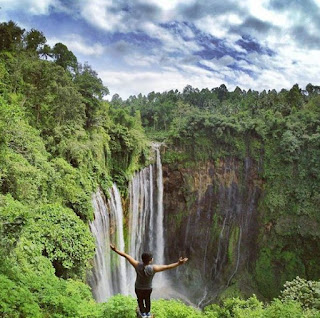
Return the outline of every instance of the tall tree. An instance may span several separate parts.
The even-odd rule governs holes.
[[[69,70],[76,71],[78,62],[76,57],[67,47],[67,46],[61,43],[57,43],[53,48],[52,53],[56,64],[62,66],[65,70]]]
[[[10,20],[11,21],[7,22],[0,23],[0,51],[5,50],[13,50],[15,49],[17,45],[22,43],[22,37],[24,33],[25,30],[17,26],[14,22]]]
[[[26,33],[25,37],[25,41],[26,47],[27,50],[36,51],[39,49],[43,48],[46,42],[46,39],[43,33],[35,29],[31,29],[30,31]]]
[[[81,66],[80,64],[78,71],[75,75],[74,81],[79,91],[83,97],[83,101],[86,106],[86,113],[87,121],[86,126],[88,127],[92,126],[97,123],[98,119],[98,115],[101,104],[103,97],[109,94],[108,88],[104,86],[102,80],[98,76],[96,72],[87,64]]]

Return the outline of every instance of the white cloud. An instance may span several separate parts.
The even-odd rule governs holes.
[[[85,0],[81,0],[81,14],[84,19],[89,23],[99,28],[103,29],[107,31],[120,30],[125,30],[125,21],[123,21],[124,13],[117,11],[116,13],[111,11],[115,3],[111,0],[91,0],[89,1]]]
[[[131,66],[142,67],[147,67],[152,66],[156,64],[158,64],[159,60],[156,56],[146,56],[138,53],[134,53],[124,57],[124,61],[129,65]]]
[[[154,91],[162,92],[174,89],[183,90],[183,88],[189,84],[200,89],[208,87],[212,88],[220,85],[224,82],[224,78],[220,75],[192,65],[179,65],[179,70],[175,67],[164,67],[158,71],[151,71],[147,72],[138,70],[122,71],[118,72],[114,71],[99,71],[99,75],[102,79],[104,83],[110,90],[110,96],[117,93],[123,98],[127,98],[131,95],[136,95],[140,93],[147,95],[149,92]]]
[[[80,35],[76,34],[70,34],[60,38],[52,38],[48,39],[48,43],[49,45],[54,46],[56,43],[60,42],[66,45],[75,55],[80,54],[86,56],[100,56],[104,53],[105,49],[102,44],[98,43],[91,44],[85,41]]]
[[[163,52],[170,53],[182,53],[188,55],[192,53],[201,49],[197,43],[192,39],[186,41],[182,38],[180,34],[173,33],[168,29],[163,28],[155,24],[149,22],[144,24],[144,30],[151,38],[155,38],[161,41],[162,45],[163,45],[161,49]],[[185,26],[184,30],[184,34],[188,34],[191,38],[193,35],[192,31],[187,29]]]
[[[3,10],[7,11],[14,10],[19,10],[27,12],[31,14],[36,15],[48,14],[50,6],[54,6],[53,7],[57,5],[57,1],[55,0],[27,0],[23,1],[19,0],[0,0],[0,6]]]
[[[269,22],[276,26],[280,27],[285,28],[292,23],[292,20],[284,13],[280,13],[273,10],[268,10],[267,7],[269,0],[259,0],[261,1],[253,0],[246,0],[238,3],[243,6],[251,15],[258,19],[262,21]]]
[[[238,35],[228,34],[230,26],[236,26],[243,22],[243,17],[241,17],[233,13],[231,14],[227,13],[219,16],[212,16],[208,15],[196,21],[195,20],[195,25],[201,30],[206,33],[208,33],[218,38],[233,37],[238,38],[239,36]]]
[[[190,4],[196,1],[194,0],[160,0],[162,1],[156,0],[148,0],[148,2],[158,6],[159,7],[164,10],[172,10],[178,6],[180,4]]]
[[[296,82],[303,88],[310,82],[314,84],[319,83],[318,76],[320,69],[317,65],[319,53],[317,50],[309,50],[306,56],[304,49],[295,47],[293,43],[285,45],[281,46],[278,52],[275,56],[261,55],[255,52],[248,54],[246,57],[250,63],[246,62],[245,60],[237,61],[230,56],[225,56],[219,59],[213,59],[209,61],[202,60],[201,63],[214,69],[216,72],[211,72],[193,65],[176,64],[170,63],[160,71],[153,71],[147,72],[134,70],[117,72],[100,71],[99,74],[111,91],[111,95],[117,93],[124,98],[141,93],[146,94],[152,91],[159,91],[161,92],[173,89],[179,89],[181,92],[185,86],[189,84],[200,89],[205,88],[213,88],[225,83],[231,92],[237,86],[247,90],[251,88],[259,91],[273,89],[279,90],[282,88],[290,89]],[[244,69],[252,71],[255,74],[254,78],[242,70],[233,70],[229,66],[234,63]]]
[[[201,61],[201,64],[205,65],[212,68],[213,69],[217,69],[221,67],[230,65],[234,63],[235,61],[235,59],[228,55],[226,55],[218,59],[214,58],[210,60],[205,60]]]

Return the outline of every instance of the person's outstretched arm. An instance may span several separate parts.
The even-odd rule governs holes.
[[[180,257],[178,261],[178,262],[167,265],[153,265],[153,268],[154,272],[159,272],[172,269],[184,264],[187,262],[188,258],[184,258]]]
[[[110,248],[115,252],[121,256],[125,257],[133,267],[135,267],[140,263],[132,257],[128,254],[127,254],[124,252],[117,250],[117,249],[114,245],[110,244]]]

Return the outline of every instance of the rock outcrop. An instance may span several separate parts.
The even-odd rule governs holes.
[[[164,165],[163,170],[164,179],[165,243],[165,251],[166,259],[173,260],[179,256],[187,256],[190,260],[188,266],[179,268],[178,273],[172,273],[172,280],[179,289],[185,292],[191,300],[201,306],[211,301],[229,286],[235,283],[243,273],[251,267],[251,260],[255,259],[258,232],[257,217],[257,211],[258,201],[262,191],[262,182],[258,175],[257,166],[249,157],[242,161],[228,158],[223,161],[194,163],[187,168],[186,165]]]

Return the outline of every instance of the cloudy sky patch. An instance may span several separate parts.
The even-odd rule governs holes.
[[[240,2],[233,0],[214,1],[202,0],[116,0],[0,0],[0,22],[12,20],[27,30],[33,28],[43,31],[50,45],[61,42],[74,52],[80,63],[88,62],[97,72],[112,95],[118,93],[123,99],[135,94],[147,94],[151,91],[163,91],[173,89],[182,90],[187,84],[200,89],[219,86],[224,82],[230,91],[237,87],[254,90],[290,88],[296,83],[303,87],[310,82],[319,86],[320,28],[320,0],[245,0]]]

